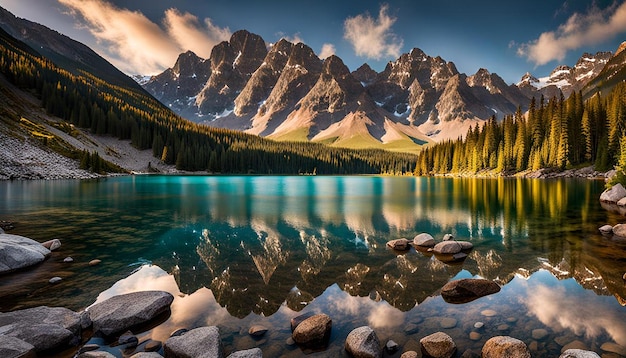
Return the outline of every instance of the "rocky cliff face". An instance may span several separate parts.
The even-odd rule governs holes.
[[[283,39],[267,48],[260,36],[238,30],[229,41],[218,44],[207,61],[190,53],[182,54],[174,67],[151,79],[145,88],[183,116],[215,126],[241,130],[282,140],[322,140],[327,143],[336,143],[353,136],[366,137],[365,142],[382,144],[390,138],[402,138],[416,143],[453,138],[464,135],[467,127],[495,116],[498,120],[520,108],[525,111],[531,97],[543,94],[550,97],[562,91],[567,95],[582,88],[597,75],[611,57],[611,53],[584,54],[574,67],[560,66],[549,77],[537,79],[528,73],[517,85],[508,85],[496,74],[483,69],[470,76],[459,73],[455,65],[439,57],[430,57],[417,47],[389,64],[380,74],[365,64],[351,74],[339,57],[331,56],[322,62],[306,44],[293,44]]]
[[[548,98],[555,96],[560,96],[561,91],[566,98],[572,93],[581,90],[591,81],[598,76],[607,63],[613,56],[611,52],[598,52],[594,55],[585,52],[579,59],[574,67],[563,65],[557,66],[548,77],[536,78],[529,73],[525,74],[517,85],[527,96],[536,96],[543,95]]]

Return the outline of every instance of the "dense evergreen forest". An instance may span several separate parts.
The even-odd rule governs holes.
[[[96,135],[113,136],[123,140],[130,140],[133,146],[139,149],[151,149],[155,157],[182,170],[218,173],[297,174],[301,173],[332,174],[398,174],[413,173],[417,156],[378,150],[353,150],[327,147],[321,144],[302,142],[277,142],[231,130],[219,129],[193,123],[179,117],[145,92],[136,88],[127,88],[110,84],[89,73],[62,69],[39,55],[26,45],[14,39],[0,29],[0,70],[6,78],[20,88],[35,93],[48,113],[61,118],[79,128],[87,129]],[[77,151],[73,156],[81,161],[81,167],[102,171],[105,167],[100,157]]]
[[[538,102],[532,98],[527,115],[523,115],[519,109],[514,115],[507,116],[501,121],[496,121],[494,117],[481,127],[476,126],[469,131],[464,139],[450,140],[427,148],[419,154],[415,175],[454,174],[475,174],[480,173],[509,175],[529,170],[548,169],[561,170],[593,164],[598,171],[606,171],[611,169],[617,164],[626,163],[626,83],[622,82],[615,86],[609,94],[604,95],[597,93],[584,102],[581,92],[572,94],[568,99],[554,97],[546,100],[542,96]]]

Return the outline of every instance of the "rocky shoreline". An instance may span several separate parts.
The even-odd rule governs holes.
[[[0,314],[0,357],[33,357],[60,354],[78,357],[209,357],[226,357],[223,338],[219,328],[215,326],[188,327],[177,329],[162,341],[154,340],[148,336],[132,333],[149,331],[169,318],[174,297],[166,291],[141,291],[116,295],[95,304],[80,312],[75,312],[63,307],[35,307]],[[361,326],[353,329],[344,339],[342,355],[357,357],[502,357],[505,352],[511,357],[529,357],[538,350],[514,337],[505,335],[506,330],[498,330],[502,335],[495,335],[487,339],[479,352],[468,349],[462,352],[458,351],[457,344],[447,333],[440,331],[419,337],[419,342],[398,344],[390,337],[382,342],[373,327]],[[327,314],[310,312],[291,318],[291,336],[283,343],[297,356],[313,352],[324,353],[334,326],[332,318]],[[42,260],[62,244],[56,239],[42,244],[30,239],[8,234],[0,229],[0,269],[6,261],[12,263],[5,272],[23,269]],[[441,261],[459,254],[456,260],[462,260],[472,248],[469,242],[455,240],[450,234],[438,243],[430,234],[421,233],[412,240],[398,239],[386,243],[390,250],[403,251],[410,247],[431,252]],[[489,280],[472,278],[450,281],[440,290],[445,302],[464,303],[501,291],[499,285]],[[597,353],[583,349],[584,345],[564,342],[561,357],[600,357]],[[252,343],[265,340],[275,328],[252,323],[247,331]],[[227,357],[264,357],[260,348],[239,347]],[[470,341],[481,340],[485,334],[483,322],[475,322],[469,336]],[[544,340],[549,333],[544,329],[532,329],[533,345]],[[440,328],[454,327],[457,323],[454,318],[441,318]],[[606,353],[625,347],[609,347],[607,342],[602,348]],[[480,313],[488,320],[492,312],[487,309]],[[12,224],[3,222],[3,227],[9,228]]]

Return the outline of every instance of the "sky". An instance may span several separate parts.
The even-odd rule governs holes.
[[[482,67],[499,75],[508,83],[517,83],[527,71],[538,77],[547,76],[557,66],[562,64],[573,66],[584,52],[613,51],[626,39],[626,0],[519,1],[485,0],[468,1],[448,0],[424,1],[406,0],[370,1],[321,0],[311,1],[278,0],[270,1],[240,0],[0,0],[0,5],[18,16],[47,26],[87,45],[127,74],[153,75],[173,66],[180,53],[191,50],[201,57],[208,58],[214,45],[229,38],[233,32],[244,29],[259,35],[270,45],[283,38],[309,45],[321,59],[336,53],[352,71],[367,62],[375,71],[382,71],[387,63],[416,47],[433,57],[439,56],[454,63],[459,71],[471,75]]]

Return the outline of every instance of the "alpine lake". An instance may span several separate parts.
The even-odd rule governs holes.
[[[0,277],[0,312],[45,305],[66,307],[78,311],[114,295],[143,290],[166,290],[175,296],[170,315],[156,325],[136,333],[141,343],[149,338],[164,342],[175,329],[214,325],[219,328],[226,355],[234,351],[260,347],[265,357],[298,357],[308,353],[289,343],[291,318],[310,312],[328,314],[332,319],[332,332],[327,349],[307,356],[345,357],[344,342],[350,330],[365,325],[372,327],[383,345],[391,338],[401,346],[399,352],[385,356],[399,356],[404,350],[419,350],[419,339],[440,330],[451,336],[457,345],[457,356],[469,349],[480,354],[481,347],[492,336],[508,335],[526,342],[534,357],[558,357],[564,347],[585,348],[607,356],[626,355],[626,239],[600,235],[599,226],[626,222],[626,216],[615,207],[602,207],[599,198],[605,184],[600,180],[570,179],[470,179],[361,176],[126,176],[94,180],[0,181],[0,220],[13,221],[15,228],[7,232],[41,241],[59,238],[63,246],[37,267]],[[469,241],[475,246],[464,260],[446,263],[427,251],[396,252],[386,247],[386,241],[404,237],[410,239],[422,232],[431,234],[438,242],[447,232],[459,240]],[[503,286],[500,292],[463,304],[446,303],[438,292],[450,280],[482,276]],[[270,328],[262,338],[253,338],[247,331],[255,323]],[[47,282],[53,275],[63,279],[53,286]],[[121,357],[123,352],[109,346],[109,351]],[[87,264],[93,259],[103,260],[96,267]],[[75,260],[71,263],[62,262],[68,255]]]

